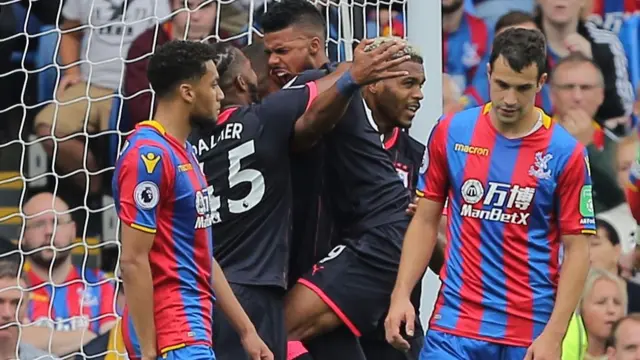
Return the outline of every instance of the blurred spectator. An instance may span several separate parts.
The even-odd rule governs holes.
[[[273,92],[278,91],[280,88],[277,83],[271,77],[268,63],[269,57],[266,52],[266,48],[263,41],[259,41],[242,49],[245,56],[250,60],[252,67],[258,78],[258,94],[261,99]]]
[[[599,213],[596,218],[597,232],[597,236],[590,238],[591,248],[590,254],[591,266],[602,269],[615,274],[620,274],[620,263],[621,255],[629,253],[634,251],[636,223],[630,213],[629,207],[625,204],[614,209]],[[627,299],[628,309],[628,313],[640,311],[640,285],[633,282],[628,279],[625,279],[628,298]]]
[[[621,188],[628,186],[631,168],[637,156],[639,150],[638,135],[635,131],[629,135],[625,137],[617,144],[616,155],[616,167],[618,178],[618,183]]]
[[[40,137],[49,137],[53,135],[56,143],[48,139],[43,144],[49,156],[57,155],[54,163],[56,174],[66,174],[84,168],[93,173],[100,169],[99,161],[93,152],[87,149],[85,162],[84,158],[86,144],[82,133],[95,134],[108,129],[112,102],[112,95],[119,90],[123,71],[123,60],[126,56],[130,43],[141,33],[151,26],[158,23],[158,17],[165,17],[169,11],[167,2],[152,0],[124,1],[118,4],[108,0],[66,0],[62,10],[64,21],[61,27],[64,31],[61,38],[59,56],[64,67],[64,73],[58,84],[55,99],[62,104],[54,103],[48,104],[35,118],[35,132]],[[72,176],[73,181],[84,190],[85,186],[90,188],[91,193],[97,193],[102,187],[100,174],[91,176],[90,184],[86,184],[86,175],[80,172]],[[61,142],[60,138],[78,133],[80,135]]]
[[[516,11],[525,13],[529,13],[533,12],[535,0],[473,0],[475,15],[483,19],[490,27],[497,23],[498,19],[508,12],[512,11]]]
[[[395,3],[390,6],[386,5],[376,6],[371,6],[367,13],[367,26],[366,37],[371,38],[379,36],[391,36],[404,37],[405,33],[404,26],[403,4]]]
[[[443,113],[445,114],[458,112],[464,109],[464,105],[462,101],[462,92],[456,83],[448,74],[443,74],[443,88],[442,92],[443,98]]]
[[[4,257],[0,259],[0,359],[6,360],[18,358],[24,360],[51,360],[55,358],[47,353],[28,344],[20,334],[17,320],[21,322],[25,317],[25,310],[29,301],[26,291],[27,286],[20,269],[20,259],[13,257]]]
[[[486,71],[486,66],[490,53],[492,41],[492,35],[486,24],[480,19],[465,12],[463,5],[463,0],[442,0],[443,62],[443,71],[451,76],[461,90],[463,88],[465,107],[477,106],[484,103],[488,100],[488,81]]]
[[[530,13],[519,11],[511,11],[500,17],[496,23],[494,33],[495,31],[495,36],[507,29],[513,28],[538,29],[535,19]]]
[[[590,21],[605,29],[618,33],[625,19],[630,15],[640,10],[640,1],[634,0],[590,0],[587,9],[586,17]]]
[[[207,38],[215,29],[216,25],[217,3],[213,0],[190,0],[186,2],[182,0],[166,0],[170,3],[173,16],[167,21],[160,25],[158,29],[150,28],[138,36],[132,43],[127,56],[127,63],[124,81],[127,109],[130,123],[135,124],[141,121],[151,119],[155,110],[155,103],[152,108],[153,97],[147,76],[147,68],[150,56],[154,52],[156,47],[160,46],[171,40],[182,39],[197,41]]]
[[[576,0],[538,0],[539,5],[539,14],[537,18],[537,24],[546,36],[548,47],[548,70],[552,70],[555,64],[573,52],[580,52],[587,57],[592,58],[602,71],[605,87],[604,100],[598,110],[595,118],[601,126],[610,122],[614,123],[611,128],[616,128],[618,134],[623,134],[627,131],[634,101],[634,92],[630,82],[627,67],[627,60],[622,45],[616,35],[589,22],[585,22],[580,18],[582,1]],[[547,113],[552,113],[556,110],[549,107],[549,104],[543,104]]]
[[[608,344],[607,350],[608,360],[640,360],[640,314],[637,313],[628,315],[617,321],[614,325],[607,346]]]
[[[605,344],[611,332],[613,323],[626,315],[627,303],[626,287],[622,280],[616,275],[601,269],[592,268],[589,273],[579,305],[579,311],[587,334],[588,346],[584,359],[598,359],[605,355],[606,348]]]
[[[67,205],[59,198],[50,193],[41,193],[31,198],[22,208],[26,218],[25,228],[21,246],[22,251],[28,254],[26,263],[24,268],[28,284],[32,288],[30,305],[27,310],[27,317],[38,326],[52,329],[56,331],[52,337],[57,343],[56,353],[62,354],[74,351],[97,335],[106,332],[114,325],[116,318],[114,303],[116,297],[113,280],[109,280],[101,271],[74,266],[71,261],[71,249],[75,234],[75,224],[72,220]],[[45,348],[49,347],[49,336],[41,337],[30,341],[38,347]]]
[[[615,169],[613,164],[615,144],[607,140],[604,132],[599,124],[595,120],[596,113],[605,96],[604,83],[604,77],[597,64],[585,55],[579,52],[575,52],[560,60],[554,68],[548,83],[551,90],[551,97],[555,110],[554,119],[584,145],[586,146],[589,156],[593,186],[594,206],[596,213],[616,206],[626,201],[624,191],[618,185]]]

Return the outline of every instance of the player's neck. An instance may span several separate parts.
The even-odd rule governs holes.
[[[315,69],[319,69],[326,64],[330,63],[330,59],[328,57],[325,52],[320,52],[314,59],[314,67]]]
[[[461,6],[458,10],[450,14],[442,15],[442,29],[443,33],[452,33],[458,30],[462,21],[464,14],[464,6]]]
[[[225,98],[221,105],[221,112],[231,107],[245,106],[251,104],[251,100],[249,96],[244,96],[240,94],[233,92],[225,92]]]
[[[573,33],[575,33],[578,27],[578,19],[573,20],[564,24],[555,24],[546,18],[543,18],[542,23],[543,28],[545,36],[547,40],[548,46],[557,53],[566,51],[566,46],[564,42],[567,36]]]
[[[385,140],[392,135],[394,129],[394,125],[388,125],[392,123],[392,122],[383,112],[378,109],[376,101],[370,97],[370,96],[367,92],[363,92],[363,97],[367,106],[371,111],[372,117],[378,128],[378,132],[383,135]]]
[[[159,102],[154,120],[162,125],[166,132],[178,140],[181,144],[185,144],[187,139],[191,132],[191,127],[189,123],[189,116],[188,111],[181,109],[182,108],[171,103]]]
[[[14,359],[16,358],[17,342],[17,338],[14,343],[14,341],[4,342],[0,342],[0,360],[5,360]]]
[[[531,131],[540,119],[540,114],[534,107],[528,112],[530,113],[524,115],[522,119],[514,123],[505,123],[498,120],[494,108],[490,113],[490,121],[498,132],[503,136],[510,139],[517,139],[525,136],[531,132]]]
[[[63,284],[66,280],[73,267],[73,265],[71,261],[71,257],[68,257],[63,263],[53,269],[50,275],[50,268],[45,266],[45,268],[38,266],[32,262],[32,270],[39,278],[44,280],[53,282],[55,284]]]

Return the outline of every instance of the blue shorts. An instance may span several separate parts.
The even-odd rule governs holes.
[[[158,357],[157,360],[215,360],[216,358],[213,350],[211,347],[204,345],[190,345],[192,346],[187,346],[173,350],[171,350]]]
[[[420,354],[420,360],[483,360],[487,359],[494,360],[523,360],[526,354],[527,348],[490,343],[486,341],[472,339],[449,334],[434,330],[428,330],[425,340],[424,346]]]

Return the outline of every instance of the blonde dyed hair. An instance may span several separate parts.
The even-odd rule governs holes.
[[[391,59],[396,59],[404,56],[409,55],[412,61],[423,63],[423,58],[421,53],[418,48],[409,43],[406,39],[403,39],[399,37],[391,36],[386,36],[384,37],[379,37],[375,38],[373,43],[365,47],[364,51],[369,52],[379,47],[383,44],[390,41],[395,41],[404,44],[405,46],[404,48],[393,55]]]
[[[582,309],[584,301],[592,292],[597,281],[602,280],[607,280],[616,284],[621,296],[622,306],[624,315],[627,315],[628,301],[627,287],[625,282],[618,275],[602,269],[596,268],[591,268],[586,279],[584,289],[578,305],[577,313],[582,313]]]

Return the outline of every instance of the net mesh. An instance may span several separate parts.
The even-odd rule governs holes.
[[[118,222],[109,190],[113,166],[124,136],[132,130],[130,111],[136,99],[149,96],[144,111],[149,118],[153,108],[152,90],[146,86],[138,90],[127,85],[137,80],[129,68],[147,61],[154,48],[166,40],[168,34],[182,38],[209,25],[207,41],[229,41],[239,46],[251,44],[261,38],[260,17],[271,6],[263,0],[59,0],[25,1],[15,0],[0,3],[0,30],[0,71],[0,223],[0,235],[9,242],[0,259],[0,302],[14,298],[20,301],[7,324],[6,314],[0,314],[0,333],[17,329],[19,346],[32,345],[48,353],[70,357],[106,359],[126,358],[120,333],[114,325],[122,305],[118,277],[110,275],[118,266]],[[349,60],[358,39],[383,35],[406,36],[406,0],[377,1],[365,0],[309,0],[320,8],[327,20],[327,50],[332,61]],[[145,34],[148,30],[148,47],[134,54],[131,44]],[[186,26],[185,31],[168,24],[179,17]],[[71,267],[67,267],[65,259],[71,259]],[[29,349],[19,349],[23,357]],[[103,339],[91,341],[102,334]]]

